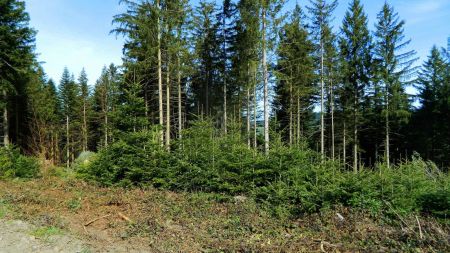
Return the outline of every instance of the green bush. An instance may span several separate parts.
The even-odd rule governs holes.
[[[267,155],[248,147],[244,137],[240,133],[239,128],[231,126],[228,134],[224,135],[214,127],[213,123],[208,121],[198,121],[183,132],[182,139],[174,142],[169,153],[159,142],[159,133],[157,129],[149,131],[127,134],[105,149],[101,150],[92,162],[78,170],[79,174],[86,178],[108,185],[149,185],[173,190],[190,191],[199,191],[232,195],[242,194],[253,197],[256,201],[269,207],[275,215],[283,216],[314,212],[340,205],[367,210],[374,214],[390,212],[398,214],[405,214],[413,212],[424,212],[443,217],[449,216],[450,195],[448,174],[440,172],[434,164],[415,157],[410,161],[388,168],[381,164],[372,169],[364,168],[357,174],[340,167],[339,163],[331,161],[322,161],[320,154],[301,146],[289,147],[283,144],[279,138],[272,142],[271,150]]]
[[[119,140],[112,144],[107,148],[101,150],[95,158],[91,161],[87,167],[79,167],[78,174],[83,178],[97,181],[105,185],[110,185],[119,184],[125,186],[130,185],[151,184],[159,187],[163,187],[167,185],[167,174],[170,170],[171,162],[171,156],[158,142],[158,131],[145,131],[143,132],[131,133],[125,138]]]
[[[4,147],[0,149],[0,178],[30,178],[37,177],[40,171],[40,167],[38,162],[35,158],[22,155],[18,149],[13,147]]]

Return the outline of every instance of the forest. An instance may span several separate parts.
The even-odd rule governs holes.
[[[405,34],[405,21],[387,1],[379,11],[375,23],[371,24],[360,0],[351,0],[344,17],[334,17],[337,0],[310,0],[307,5],[286,10],[284,0],[238,0],[204,1],[194,4],[186,0],[121,0],[127,11],[112,18],[111,40],[116,36],[124,37],[122,65],[106,64],[101,74],[92,85],[85,71],[73,74],[68,66],[63,69],[60,80],[49,79],[35,52],[36,31],[29,25],[30,18],[22,0],[0,0],[0,107],[2,114],[0,121],[0,179],[39,178],[47,172],[64,177],[70,176],[103,187],[150,187],[178,192],[205,192],[224,196],[248,196],[276,217],[297,217],[339,205],[393,216],[413,214],[430,215],[446,223],[450,212],[450,52],[436,45],[430,49],[428,58],[421,63]],[[332,27],[335,19],[342,20],[340,27]],[[416,94],[407,93],[407,89],[416,90]]]

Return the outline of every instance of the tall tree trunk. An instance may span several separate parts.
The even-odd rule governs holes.
[[[109,101],[107,100],[109,99],[108,94],[109,86],[110,88],[111,73],[109,73],[109,75],[108,80],[106,84],[105,90],[104,111],[104,135],[105,147],[108,147],[108,140],[109,142],[108,133],[108,126],[109,122],[108,116],[109,112],[108,105]]]
[[[177,77],[178,95],[178,135],[179,139],[182,139],[182,97],[181,78],[181,71],[180,58],[178,55],[177,60],[177,64],[178,68],[177,73]]]
[[[297,96],[297,144],[300,144],[301,132],[301,111],[300,102],[300,98],[301,97]]]
[[[332,141],[331,148],[331,153],[332,159],[334,162],[335,158],[335,135],[334,116],[334,106],[333,87],[333,81],[331,77],[330,80],[330,99],[329,99],[331,107],[331,137]]]
[[[268,154],[269,150],[269,143],[270,139],[269,134],[269,120],[268,87],[268,70],[266,56],[266,22],[266,10],[263,6],[262,13],[262,61],[263,69],[264,91],[264,99],[263,97],[264,103],[264,133],[265,149],[265,153]]]
[[[162,146],[164,141],[163,128],[164,123],[163,102],[163,94],[162,73],[162,69],[161,48],[161,23],[160,19],[161,11],[160,0],[157,0],[158,15],[157,22],[157,49],[158,67],[157,65],[158,71],[158,92],[159,108],[158,106],[159,112],[159,124],[161,129],[160,132],[160,140]]]
[[[86,105],[86,101],[84,97],[83,100],[83,152],[85,152],[87,151],[88,137],[87,124]]]
[[[223,48],[225,57],[224,61],[224,73],[223,80],[224,84],[223,91],[223,121],[224,133],[227,134],[227,64],[227,54],[226,49],[227,44],[226,37],[226,27],[225,8],[225,4],[223,7],[223,15],[224,13],[223,20]]]
[[[343,157],[344,169],[346,166],[346,160],[347,156],[346,151],[346,123],[344,118],[343,129]]]
[[[385,125],[386,137],[386,144],[385,142],[386,147],[385,152],[386,152],[385,156],[387,169],[388,168],[390,168],[390,134],[389,115],[389,98],[387,86],[386,87],[386,117],[385,121],[386,127]]]
[[[353,163],[353,169],[356,174],[358,171],[358,127],[357,122],[358,124],[357,113],[357,109],[358,101],[357,103],[358,98],[357,91],[357,87],[355,90],[354,101],[353,116],[354,130],[353,128],[354,134],[353,132],[354,136],[353,154],[354,158]]]
[[[5,103],[3,111],[3,134],[4,134],[3,138],[3,142],[5,147],[9,145],[10,144],[9,139],[9,121],[8,110],[7,99],[7,95],[6,90],[3,90],[3,95]]]
[[[253,132],[254,136],[253,136],[254,138],[253,143],[255,150],[257,147],[257,107],[256,86],[256,70],[255,73],[255,80],[253,92],[253,124],[254,130],[253,128],[254,134]]]
[[[250,118],[251,113],[250,112],[250,88],[251,87],[247,88],[247,99],[246,103],[247,111],[246,116],[247,129],[246,133],[248,148],[251,148],[251,144],[250,133],[251,129]]]
[[[289,145],[292,146],[293,142],[293,96],[292,94],[293,90],[292,86],[292,82],[290,80],[289,85]]]
[[[325,157],[325,143],[324,130],[325,126],[324,119],[324,51],[323,38],[320,39],[321,55],[321,82],[321,100],[320,104],[321,110],[320,116],[321,116],[321,143],[321,156],[323,160]]]
[[[69,117],[70,116],[66,115],[66,157],[67,155],[66,166],[68,170],[70,166],[70,140],[69,123]]]
[[[170,107],[170,61],[169,57],[167,61],[166,86],[166,146],[167,150],[170,150],[171,133],[170,132],[171,128]]]

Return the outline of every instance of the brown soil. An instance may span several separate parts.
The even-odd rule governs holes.
[[[419,217],[420,229],[415,217],[395,217],[389,220],[363,212],[341,208],[303,217],[295,220],[279,219],[273,217],[250,200],[238,200],[218,201],[214,195],[195,193],[176,193],[151,189],[100,188],[74,179],[63,180],[56,178],[23,181],[0,181],[0,218],[26,221],[38,227],[56,227],[78,238],[93,252],[450,252],[450,227],[431,218]]]

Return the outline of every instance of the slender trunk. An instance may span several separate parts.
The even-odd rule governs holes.
[[[110,85],[109,84],[111,76],[108,79],[108,81],[105,88],[105,92],[104,113],[104,125],[105,123],[104,130],[104,135],[105,147],[108,147],[108,126],[109,122],[108,115],[109,112],[108,111],[108,90]]]
[[[332,139],[331,152],[332,159],[334,162],[335,158],[335,135],[334,116],[334,106],[333,87],[333,82],[331,78],[330,79],[330,99],[329,99],[331,106],[331,137]]]
[[[167,62],[166,85],[166,146],[167,150],[170,150],[170,143],[171,139],[170,132],[171,127],[170,118],[170,68],[169,63],[170,65],[170,60],[169,58]]]
[[[320,112],[321,118],[321,156],[323,160],[325,156],[325,144],[324,129],[325,125],[324,120],[324,47],[322,37],[320,42],[321,52],[321,78],[321,104],[321,114]]]
[[[226,45],[227,47],[226,40],[226,19],[224,15],[223,22],[223,47],[225,57],[224,68],[224,73],[223,80],[224,84],[223,91],[223,119],[224,133],[227,134],[227,64],[227,60]],[[223,7],[223,13],[225,16],[225,4]]]
[[[253,143],[255,150],[257,147],[257,107],[256,90],[256,77],[255,78],[255,82],[253,92],[253,118],[254,136],[254,143]],[[255,74],[256,75],[256,71]]]
[[[181,78],[180,62],[180,58],[178,55],[177,62],[178,68],[177,77],[178,95],[178,135],[179,139],[182,139],[182,97]]]
[[[289,145],[292,146],[293,142],[293,99],[292,92],[293,90],[292,83],[290,80],[289,85],[289,122]]]
[[[358,128],[357,123],[358,123],[357,116],[357,109],[358,101],[357,103],[358,98],[357,93],[357,89],[355,89],[354,101],[353,116],[354,130],[353,128],[354,134],[354,139],[353,152],[354,154],[353,169],[356,174],[358,171],[358,135],[357,137],[358,132]]]
[[[346,156],[347,158],[346,151],[346,123],[344,118],[343,129],[343,159],[344,167],[346,167]]]
[[[301,97],[297,96],[297,144],[300,144],[301,132],[301,113],[300,102],[300,98]]]
[[[87,151],[88,135],[87,126],[86,105],[86,101],[84,97],[83,102],[83,152],[85,152]]]
[[[387,168],[390,168],[390,134],[389,115],[389,99],[387,87],[386,88],[386,115],[385,124],[386,124],[385,128],[386,134],[386,155],[385,153],[386,164]]]
[[[269,150],[269,143],[270,139],[269,134],[269,117],[268,90],[268,69],[266,59],[266,10],[267,9],[263,8],[262,13],[262,48],[263,52],[262,59],[263,70],[264,90],[264,99],[263,97],[264,103],[264,133],[265,149],[265,153],[268,154]]]
[[[247,88],[247,100],[246,104],[247,110],[246,117],[247,129],[246,133],[247,139],[248,148],[251,148],[251,144],[250,133],[251,129],[250,124],[250,88]]]
[[[70,116],[66,115],[66,147],[66,157],[67,155],[66,166],[68,170],[70,166],[70,140],[69,123],[69,117]]]
[[[208,70],[207,77],[205,92],[205,113],[207,116],[208,118],[209,114],[209,89],[210,81],[211,75],[210,77],[210,73]]]
[[[159,124],[161,128],[160,133],[160,140],[162,146],[164,141],[163,128],[164,123],[163,102],[163,94],[162,73],[162,69],[161,48],[161,32],[160,15],[161,9],[160,4],[160,0],[157,0],[158,15],[157,22],[157,44],[158,72],[158,92],[159,108],[158,106],[159,112]]]
[[[7,95],[6,90],[3,90],[3,95],[5,103],[3,111],[3,134],[4,132],[3,141],[5,147],[9,145],[10,144],[9,139],[9,121],[8,110],[7,99]]]

